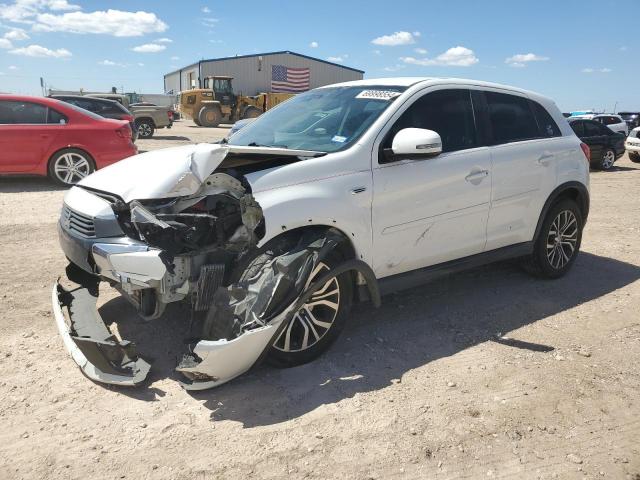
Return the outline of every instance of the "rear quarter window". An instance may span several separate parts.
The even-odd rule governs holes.
[[[547,110],[541,105],[535,101],[531,101],[533,109],[540,133],[541,137],[557,137],[561,136],[561,132],[557,124],[553,119]]]
[[[491,92],[485,92],[488,105],[488,113],[493,135],[493,144],[500,144],[533,139],[540,138],[540,134],[536,120],[527,98],[514,95]]]

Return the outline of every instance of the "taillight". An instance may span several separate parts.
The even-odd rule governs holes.
[[[581,143],[580,145],[583,152],[588,162],[592,161],[591,160],[591,154],[589,146],[584,143]]]
[[[168,116],[171,121],[173,118],[173,111],[169,110],[170,111],[167,111]]]

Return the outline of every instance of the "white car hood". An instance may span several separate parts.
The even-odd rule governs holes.
[[[98,171],[79,182],[79,186],[117,195],[127,203],[134,200],[154,199],[192,195],[196,193],[206,178],[212,174],[230,152],[235,153],[311,157],[324,154],[319,152],[266,147],[231,146],[223,144],[196,144],[151,151],[128,158]]]

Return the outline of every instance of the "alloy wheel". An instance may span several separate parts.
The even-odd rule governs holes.
[[[569,263],[575,252],[578,238],[578,222],[574,213],[569,210],[562,210],[555,218],[550,227],[547,238],[547,258],[550,264],[554,269],[559,270]]]
[[[141,137],[145,138],[149,136],[151,136],[152,132],[151,127],[149,124],[145,123],[141,123],[138,127],[138,135]]]
[[[332,278],[318,290],[314,294],[293,317],[290,322],[273,344],[275,348],[284,352],[297,352],[305,350],[316,344],[331,328],[339,310],[340,302],[340,286],[337,278]],[[329,267],[323,263],[319,263],[309,277],[305,288],[321,275],[329,271]]]
[[[615,155],[613,151],[611,150],[607,150],[604,155],[603,158],[602,164],[602,168],[606,170],[610,169],[613,165],[615,161]]]
[[[74,184],[84,178],[91,173],[91,166],[88,160],[81,154],[72,152],[68,152],[63,154],[55,160],[54,171],[56,176],[62,183],[69,184]]]

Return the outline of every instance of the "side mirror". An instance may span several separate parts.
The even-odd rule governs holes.
[[[428,129],[412,128],[406,128],[399,131],[393,138],[391,152],[394,157],[411,159],[430,158],[437,156],[442,152],[442,143],[440,135],[436,132]]]

